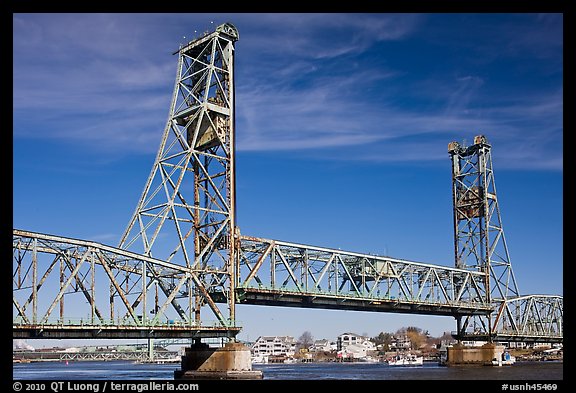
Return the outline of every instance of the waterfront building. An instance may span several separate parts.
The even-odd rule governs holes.
[[[525,342],[512,342],[501,343],[505,345],[505,347],[513,349],[522,349],[527,348],[527,346]]]
[[[412,349],[411,346],[411,342],[407,335],[403,335],[399,336],[392,336],[391,342],[389,347],[390,351],[396,351],[396,352],[409,350]]]
[[[320,340],[315,340],[315,342],[309,347],[309,351],[312,352],[324,352],[337,351],[337,344],[326,339],[322,339]]]
[[[369,341],[370,340],[366,337],[353,333],[348,332],[342,334],[337,337],[337,350],[344,350],[347,346],[355,344],[360,344],[365,341]]]
[[[370,341],[368,337],[363,336],[353,333],[348,332],[342,334],[338,336],[337,341],[337,350],[341,353],[347,357],[357,358],[361,358],[366,357],[368,351],[375,351],[376,347],[374,343]]]
[[[296,340],[291,336],[260,336],[251,347],[251,353],[253,357],[272,356],[280,356],[293,357],[296,350]]]
[[[13,352],[24,351],[34,351],[35,349],[34,347],[29,344],[25,341],[20,339],[17,339],[13,340]]]

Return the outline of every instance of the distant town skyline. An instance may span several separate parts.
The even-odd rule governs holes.
[[[25,348],[30,349],[60,347],[64,348],[75,347],[109,346],[112,345],[122,346],[124,344],[146,344],[149,339],[56,339],[13,339],[13,348]],[[366,332],[362,333],[354,331],[343,331],[333,337],[317,337],[312,334],[311,338],[313,342],[317,341],[326,340],[330,342],[336,342],[339,336],[347,334],[352,334],[371,339],[375,338],[381,333],[387,333],[391,335],[398,335],[402,329],[413,327],[421,330],[423,334],[428,331],[417,326],[404,326],[392,331],[381,331],[372,336]],[[264,334],[250,339],[242,339],[242,341],[252,343],[256,342],[260,337],[290,337],[297,341],[306,333],[310,331],[304,331],[297,335]],[[442,335],[436,336],[430,335],[431,338],[441,338]],[[164,339],[152,339],[152,342],[162,341]]]

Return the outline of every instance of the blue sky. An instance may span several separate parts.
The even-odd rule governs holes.
[[[563,18],[561,14],[309,14],[88,14],[13,14],[13,228],[92,240],[116,246],[137,203],[154,160],[166,120],[175,76],[178,45],[226,21],[235,24],[241,36],[236,46],[236,99],[238,223],[243,234],[453,266],[453,247],[450,163],[446,147],[451,140],[471,144],[475,135],[484,134],[491,144],[497,189],[505,234],[521,294],[563,294]],[[300,335],[307,330],[316,338],[333,338],[345,331],[374,335],[414,324],[437,336],[456,327],[453,318],[443,317],[239,306],[236,318],[245,326],[239,338],[255,340],[259,335]]]

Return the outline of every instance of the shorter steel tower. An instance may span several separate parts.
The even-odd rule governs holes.
[[[452,141],[447,147],[452,163],[452,179],[455,267],[483,272],[485,276],[485,298],[488,303],[493,303],[496,309],[508,299],[520,295],[513,272],[502,224],[492,166],[491,146],[483,135],[479,135],[474,138],[474,145],[464,146]],[[457,334],[462,338],[467,330],[472,329],[473,333],[491,337],[496,329],[495,320],[496,314],[485,317],[466,317],[462,324],[461,316],[457,318],[458,330]]]

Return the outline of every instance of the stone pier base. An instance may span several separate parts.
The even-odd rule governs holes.
[[[176,370],[174,375],[175,379],[262,379],[262,371],[252,370],[251,354],[249,348],[243,344],[235,342],[229,342],[224,347],[218,348],[210,348],[207,344],[197,343],[187,348],[181,362],[181,370]]]
[[[447,348],[447,359],[446,364],[447,366],[462,365],[492,365],[492,360],[495,358],[500,359],[504,351],[504,346],[491,343],[487,343],[480,347],[468,347],[460,345],[456,345],[452,347]]]

